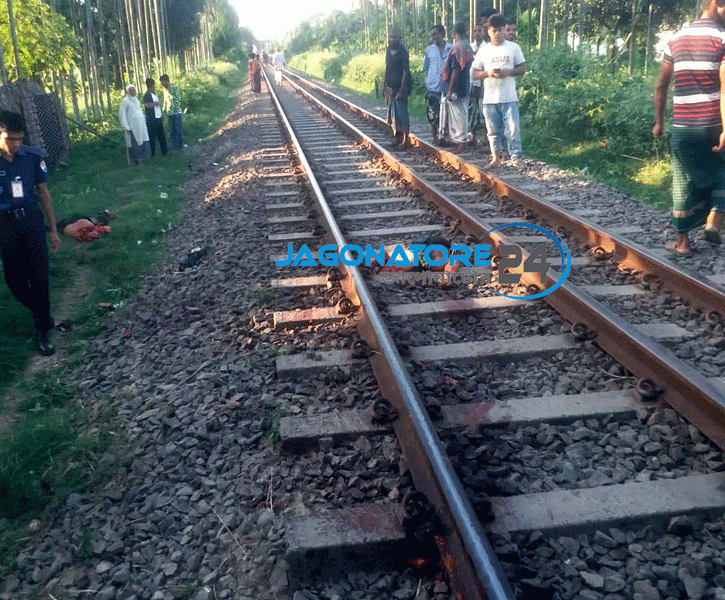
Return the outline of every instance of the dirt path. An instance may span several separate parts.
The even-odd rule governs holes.
[[[63,362],[66,356],[66,339],[63,333],[55,329],[52,336],[52,341],[56,347],[56,352],[53,356],[45,357],[36,353],[29,362],[23,374],[19,376],[17,382],[5,394],[0,405],[0,440],[10,434],[13,425],[18,417],[17,408],[24,397],[24,383],[39,373],[51,370]],[[93,273],[91,267],[80,267],[76,273],[73,285],[65,290],[57,302],[51,307],[56,323],[60,323],[71,318],[78,307],[87,302],[90,296],[91,284]]]

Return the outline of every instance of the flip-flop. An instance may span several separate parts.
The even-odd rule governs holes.
[[[681,255],[687,255],[691,252],[688,250],[684,250],[678,247],[676,241],[670,241],[665,245],[665,249],[676,254]]]
[[[717,230],[713,230],[705,229],[703,234],[705,240],[713,244],[717,244],[718,245],[722,243],[720,234]]]

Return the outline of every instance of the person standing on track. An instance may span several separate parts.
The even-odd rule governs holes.
[[[465,151],[465,144],[469,143],[468,122],[468,108],[469,74],[474,57],[473,52],[466,35],[466,25],[462,22],[457,22],[454,26],[454,43],[449,54],[442,72],[443,78],[447,85],[444,84],[445,96],[442,101],[448,103],[449,113],[449,130],[452,141],[457,144],[454,151],[459,153]]]
[[[55,349],[48,336],[54,324],[50,312],[48,248],[43,217],[38,207],[39,200],[50,229],[50,251],[55,252],[60,248],[60,242],[51,197],[46,184],[49,178],[47,168],[40,151],[22,144],[26,128],[24,119],[21,114],[0,110],[0,250],[6,283],[15,297],[33,313],[35,328],[35,340],[39,352],[46,357],[54,354]]]
[[[431,44],[426,48],[424,57],[423,68],[425,75],[425,83],[427,106],[427,118],[432,130],[433,142],[436,146],[440,143],[438,134],[440,114],[440,104],[443,87],[441,72],[452,46],[451,43],[445,41],[445,28],[439,23],[430,28],[430,38]]]
[[[521,147],[520,124],[515,77],[526,73],[526,64],[519,44],[505,40],[503,36],[504,17],[496,13],[488,19],[488,34],[491,41],[480,49],[473,64],[473,76],[484,81],[483,109],[492,157],[490,166],[497,166],[500,162],[504,148],[503,142],[505,136],[514,167],[518,166],[522,156]]]
[[[275,69],[275,82],[278,86],[282,84],[282,70],[286,67],[286,63],[284,55],[281,51],[277,50],[273,53],[272,62]]]
[[[408,109],[408,96],[410,92],[411,77],[409,66],[409,53],[402,43],[400,30],[395,26],[390,29],[388,39],[388,48],[386,54],[386,68],[384,82],[384,93],[388,105],[387,122],[392,128],[395,138],[394,146],[407,147],[410,124]]]
[[[654,92],[655,122],[652,135],[658,139],[664,131],[664,115],[670,81],[674,78],[673,113],[671,132],[671,146],[673,170],[672,192],[673,196],[672,225],[676,233],[676,239],[665,244],[667,249],[681,255],[689,254],[690,248],[688,231],[705,223],[704,238],[711,243],[719,244],[725,206],[725,133],[723,126],[725,119],[725,0],[703,0],[703,11],[700,18],[678,32],[668,44]]]
[[[261,67],[259,63],[257,54],[253,53],[249,53],[248,70],[251,90],[255,93],[261,93]]]

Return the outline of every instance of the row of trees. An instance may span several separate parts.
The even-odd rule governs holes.
[[[378,51],[385,47],[389,28],[393,23],[402,29],[408,47],[420,53],[428,42],[428,32],[431,24],[442,23],[449,32],[454,22],[462,20],[472,25],[485,7],[491,6],[503,15],[516,18],[519,26],[519,42],[528,48],[562,44],[576,47],[583,43],[592,44],[599,48],[605,43],[610,50],[615,61],[627,54],[631,71],[635,54],[647,55],[642,62],[646,65],[651,54],[653,31],[676,26],[700,11],[700,0],[490,0],[486,2],[479,0],[359,0],[359,6],[350,13],[335,11],[330,15],[305,22],[297,29],[286,47],[291,55],[313,48],[331,48],[356,47],[361,50]],[[616,41],[622,39],[626,41],[624,51]]]
[[[241,52],[242,46],[253,39],[251,31],[239,27],[237,13],[226,0],[7,0],[7,11],[0,13],[0,69],[3,83],[20,78],[37,77],[58,91],[64,104],[67,91],[70,95],[76,120],[80,120],[79,98],[82,94],[86,118],[96,119],[111,109],[111,91],[133,82],[140,90],[146,77],[157,77],[164,72],[177,74],[233,50]]]

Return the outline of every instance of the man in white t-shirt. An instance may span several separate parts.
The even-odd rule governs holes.
[[[275,68],[275,81],[276,85],[281,85],[282,81],[282,71],[286,65],[284,54],[280,51],[276,50],[272,57],[272,61]]]
[[[487,32],[492,41],[480,48],[472,65],[474,78],[483,80],[484,91],[483,96],[483,108],[492,156],[490,166],[497,166],[500,162],[504,148],[503,139],[505,135],[514,166],[518,166],[521,159],[521,146],[518,101],[515,82],[515,77],[526,73],[526,64],[519,44],[505,40],[504,35],[505,18],[500,15],[493,15],[488,19]]]

